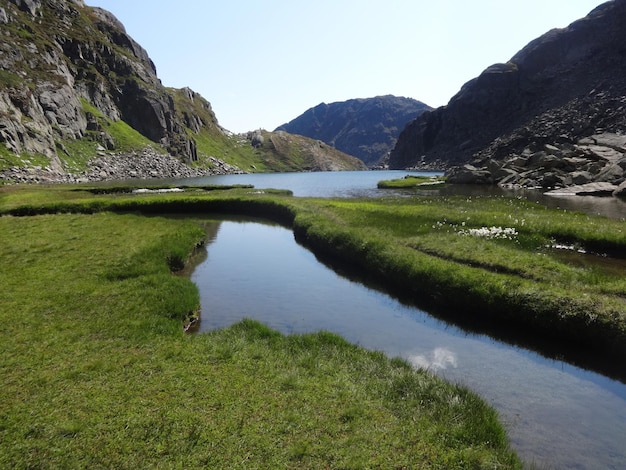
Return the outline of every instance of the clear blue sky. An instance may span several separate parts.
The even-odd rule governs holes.
[[[147,50],[164,85],[177,88],[188,86],[210,101],[221,125],[235,133],[261,128],[272,130],[318,104],[389,94],[414,98],[434,107],[445,105],[462,85],[493,63],[505,62],[529,42],[552,28],[561,28],[585,16],[603,1],[598,0],[188,0],[86,0],[87,5],[108,9],[124,24],[128,33]]]

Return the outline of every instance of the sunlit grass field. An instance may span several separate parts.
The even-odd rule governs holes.
[[[3,327],[0,334],[0,467],[369,468],[520,468],[494,411],[471,392],[409,367],[404,361],[365,351],[327,333],[285,337],[251,320],[207,335],[183,335],[182,319],[198,308],[198,290],[189,280],[173,274],[206,236],[193,214],[236,213],[266,217],[292,227],[297,239],[331,262],[346,264],[390,290],[468,323],[485,321],[528,327],[563,341],[624,355],[626,283],[621,269],[604,269],[602,264],[578,264],[561,256],[555,245],[611,255],[625,251],[624,222],[554,210],[518,199],[445,197],[362,200],[299,199],[278,192],[245,188],[191,189],[181,193],[155,194],[104,193],[85,187],[6,187],[0,188],[0,262],[0,317]],[[164,218],[157,215],[184,213],[187,218]]]
[[[1,217],[0,331],[0,468],[9,468],[473,468],[519,468],[519,462],[508,446],[506,435],[494,410],[465,388],[446,383],[424,371],[414,371],[406,362],[363,350],[329,333],[287,337],[249,320],[225,330],[193,336],[182,333],[182,319],[198,306],[198,290],[189,280],[172,273],[172,268],[185,261],[205,235],[193,218],[181,219],[97,211],[105,200],[118,209],[135,210],[138,201],[144,209],[159,201],[159,207],[186,197],[94,196],[90,193],[77,195],[71,213]],[[69,213],[71,196],[44,189],[49,198],[19,192],[38,212],[49,206]],[[17,208],[14,197],[4,193],[1,204]]]

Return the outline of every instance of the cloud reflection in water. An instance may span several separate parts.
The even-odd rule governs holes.
[[[440,370],[444,370],[450,367],[457,368],[457,357],[454,352],[446,348],[438,347],[433,350],[429,355],[411,355],[406,359],[416,368],[418,368],[435,371]]]

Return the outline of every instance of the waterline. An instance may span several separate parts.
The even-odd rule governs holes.
[[[403,304],[395,299],[343,277],[321,264],[312,253],[295,243],[292,232],[278,225],[227,221],[215,223],[205,262],[197,267],[190,278],[200,287],[202,307],[201,331],[228,326],[244,318],[254,318],[284,333],[303,333],[323,329],[339,334],[349,341],[371,349],[406,358],[417,366],[425,367],[448,380],[465,384],[477,392],[499,411],[508,428],[515,448],[526,461],[559,468],[620,468],[626,456],[622,441],[626,433],[626,385],[564,363],[544,358],[535,353],[497,341],[487,336],[469,333],[434,318],[420,310]]]

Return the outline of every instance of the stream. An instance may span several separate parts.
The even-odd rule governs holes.
[[[189,276],[199,286],[202,307],[200,332],[229,326],[244,318],[252,318],[286,334],[328,330],[366,348],[405,358],[417,367],[426,368],[447,380],[465,384],[497,409],[508,431],[512,446],[528,466],[544,468],[591,469],[622,469],[626,460],[626,384],[560,361],[546,358],[532,351],[505,343],[491,337],[466,331],[437,319],[423,311],[339,274],[322,263],[308,250],[296,243],[291,230],[263,220],[224,218],[205,222],[210,239]],[[622,201],[608,199],[591,208],[592,212],[603,213],[604,202],[613,216],[622,214]],[[371,190],[365,189],[344,189],[341,197],[351,197]],[[278,180],[271,187],[293,189],[280,183],[280,175],[270,175]],[[377,177],[368,174],[368,188]],[[256,187],[269,187],[254,181]],[[214,184],[248,184],[242,183],[209,183]]]

